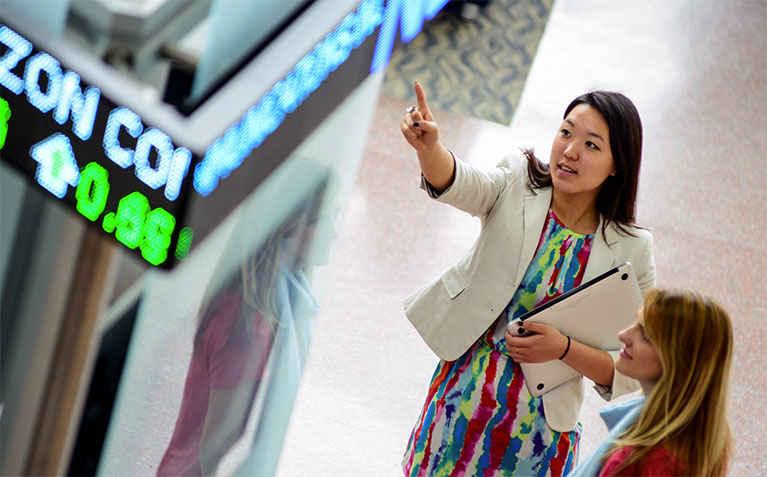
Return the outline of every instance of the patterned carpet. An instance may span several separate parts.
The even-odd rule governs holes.
[[[412,85],[416,79],[424,86],[430,105],[457,114],[465,115],[509,125],[520,97],[529,70],[550,13],[554,0],[492,0],[481,8],[476,19],[468,20],[459,15],[461,2],[452,2],[436,17],[425,25],[424,30],[411,42],[396,49],[386,70],[386,77],[382,93],[395,98],[415,100]]]

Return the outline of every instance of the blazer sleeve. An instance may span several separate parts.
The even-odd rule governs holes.
[[[650,231],[642,230],[644,236],[646,234],[646,242],[639,261],[638,273],[637,277],[639,285],[643,295],[651,288],[656,285],[656,268],[654,258],[654,239]]]
[[[458,158],[450,151],[455,163],[455,176],[452,184],[440,193],[436,191],[421,174],[421,186],[433,199],[453,206],[474,216],[482,218],[488,215],[499,197],[508,184],[515,180],[519,175],[524,163],[522,159],[511,156],[505,156],[492,170],[483,170],[464,162]]]
[[[637,390],[640,388],[639,382],[635,379],[627,376],[615,369],[612,383],[610,386],[606,386],[594,383],[593,387],[602,398],[602,399],[609,402],[618,397],[628,394]],[[620,351],[608,351],[614,363],[618,358]]]
[[[656,273],[653,248],[654,244],[653,237],[649,231],[643,230],[637,230],[638,235],[644,239],[644,246],[637,262],[637,278],[640,289],[643,295],[656,284]],[[617,368],[614,372],[613,381],[611,387],[595,384],[594,388],[604,400],[608,401],[632,392],[637,390],[640,387],[637,381],[617,371]],[[620,352],[618,351],[609,351],[614,363],[616,361]]]

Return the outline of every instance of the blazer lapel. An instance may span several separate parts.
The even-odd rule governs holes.
[[[600,275],[615,266],[615,258],[602,233],[603,219],[604,218],[600,217],[600,222],[594,237],[589,257],[583,279],[584,283]],[[613,233],[611,227],[607,227],[606,234],[609,241]]]
[[[522,248],[520,257],[518,270],[515,282],[516,286],[520,284],[534,256],[547,215],[550,206],[553,189],[549,188],[533,190],[530,195],[525,198],[524,219],[524,228]]]
[[[531,194],[525,198],[524,221],[524,231],[522,249],[515,284],[520,284],[534,256],[551,202],[552,188],[533,190]],[[603,218],[601,218],[593,240],[590,254],[584,274],[583,282],[593,279],[615,266],[615,258],[602,233]],[[612,237],[614,233],[611,227],[607,227],[606,234],[609,241],[613,242]]]

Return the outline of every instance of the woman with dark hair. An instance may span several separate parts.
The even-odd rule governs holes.
[[[580,96],[573,100],[565,110],[564,116],[565,120],[573,109],[580,105],[587,105],[601,114],[608,127],[610,148],[615,166],[614,174],[609,175],[602,185],[596,200],[597,211],[604,217],[603,230],[612,222],[623,232],[633,236],[631,229],[636,227],[635,220],[635,205],[641,161],[642,143],[642,130],[641,121],[633,103],[622,94],[600,91],[594,91]],[[523,151],[528,161],[528,175],[530,183],[539,189],[552,186],[553,182],[549,166],[536,158],[530,148]]]
[[[651,233],[635,224],[635,206],[641,157],[642,129],[639,114],[631,101],[620,93],[592,90],[569,103],[553,144],[548,165],[537,159],[531,150],[523,150],[526,159],[507,157],[489,172],[477,169],[459,159],[440,143],[439,129],[419,83],[414,84],[419,105],[410,107],[400,126],[405,139],[416,150],[422,172],[422,187],[431,197],[480,218],[482,225],[478,240],[464,258],[404,301],[406,315],[431,349],[441,358],[431,381],[424,406],[411,435],[402,465],[406,475],[562,475],[568,473],[576,461],[581,430],[577,420],[583,398],[583,378],[577,377],[536,398],[527,391],[519,364],[544,362],[559,359],[595,383],[597,391],[607,400],[638,389],[638,382],[615,371],[612,363],[619,353],[595,349],[564,336],[555,328],[541,324],[525,324],[532,336],[515,337],[505,331],[509,322],[627,260],[633,264],[643,293],[656,283]]]

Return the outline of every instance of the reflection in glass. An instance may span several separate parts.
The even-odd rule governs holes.
[[[275,467],[278,457],[310,339],[310,318],[316,314],[318,306],[307,278],[310,267],[325,264],[333,230],[331,217],[323,212],[321,191],[327,195],[326,180],[267,235],[265,223],[253,218],[268,215],[268,205],[259,203],[246,206],[226,247],[205,293],[197,320],[197,327],[180,409],[169,445],[157,470],[158,475],[214,475],[222,458],[242,436],[249,418],[256,421],[255,434],[249,454],[263,455],[259,463],[247,464],[247,473],[255,472],[253,465]],[[262,406],[253,406],[258,400]]]

